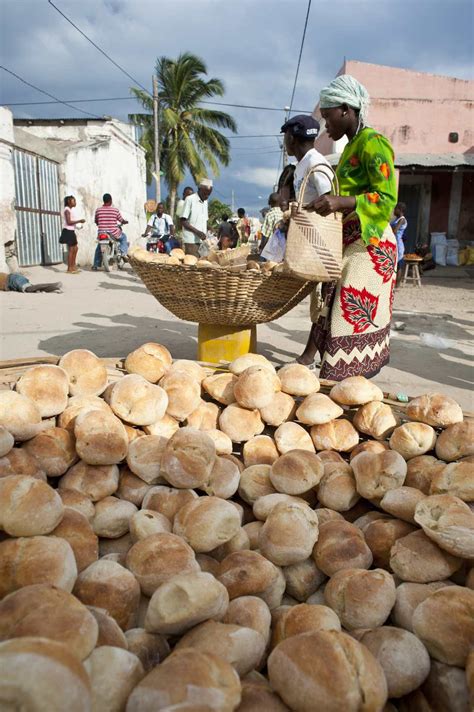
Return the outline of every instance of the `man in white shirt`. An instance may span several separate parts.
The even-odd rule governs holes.
[[[164,212],[164,207],[163,203],[158,203],[155,214],[150,217],[144,235],[146,238],[151,232],[154,237],[161,239],[165,244],[166,253],[169,253],[173,248],[178,246],[177,242],[174,238],[175,231],[172,217]]]
[[[211,180],[203,178],[200,182],[196,193],[188,196],[185,200],[182,214],[180,220],[182,231],[183,246],[186,254],[191,254],[199,258],[199,246],[201,242],[207,239],[208,205],[208,199],[212,192],[213,184]]]
[[[182,197],[178,202],[176,208],[176,217],[181,218],[184,206],[185,200],[188,196],[193,194],[194,192],[193,188],[188,186],[184,188],[183,192]]]

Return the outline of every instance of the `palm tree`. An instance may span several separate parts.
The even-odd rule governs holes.
[[[160,164],[169,192],[170,214],[174,213],[177,190],[188,169],[196,181],[206,176],[209,169],[215,175],[219,175],[219,164],[228,165],[230,161],[229,140],[217,129],[222,128],[237,132],[236,123],[230,115],[221,111],[203,108],[200,103],[210,98],[224,96],[224,86],[220,79],[214,78],[206,79],[207,69],[203,60],[190,53],[182,53],[175,61],[165,56],[157,59],[155,70],[157,75],[160,100],[159,120],[160,130]],[[132,93],[150,113],[130,115],[132,122],[143,126],[143,132],[140,142],[146,151],[147,163],[147,180],[151,182],[154,142],[152,108],[152,97],[138,88],[131,88]]]

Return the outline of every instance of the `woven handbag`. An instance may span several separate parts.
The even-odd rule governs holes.
[[[328,216],[324,217],[303,208],[303,200],[307,183],[311,175],[317,172],[327,174],[319,167],[330,168],[333,175],[332,182],[333,194],[339,194],[339,188],[337,178],[332,168],[326,164],[320,163],[315,166],[306,174],[300,189],[297,202],[292,203],[284,264],[285,271],[296,278],[318,282],[328,282],[337,280],[341,276],[342,254],[342,218],[340,214],[334,213]]]

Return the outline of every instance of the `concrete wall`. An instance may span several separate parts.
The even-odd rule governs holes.
[[[11,111],[4,107],[0,107],[0,271],[7,271],[5,259],[5,243],[14,239],[15,233],[15,213],[14,209],[15,195],[14,176],[12,158],[12,149],[10,145],[14,140],[13,119]]]

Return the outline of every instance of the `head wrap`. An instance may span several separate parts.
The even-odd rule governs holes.
[[[339,76],[320,92],[320,108],[325,109],[337,107],[343,104],[359,110],[359,120],[358,131],[366,124],[367,120],[370,98],[366,88],[356,79],[352,75],[345,74]]]
[[[213,181],[210,179],[204,178],[199,181],[199,186],[205,187],[208,188],[212,188],[213,186]]]

